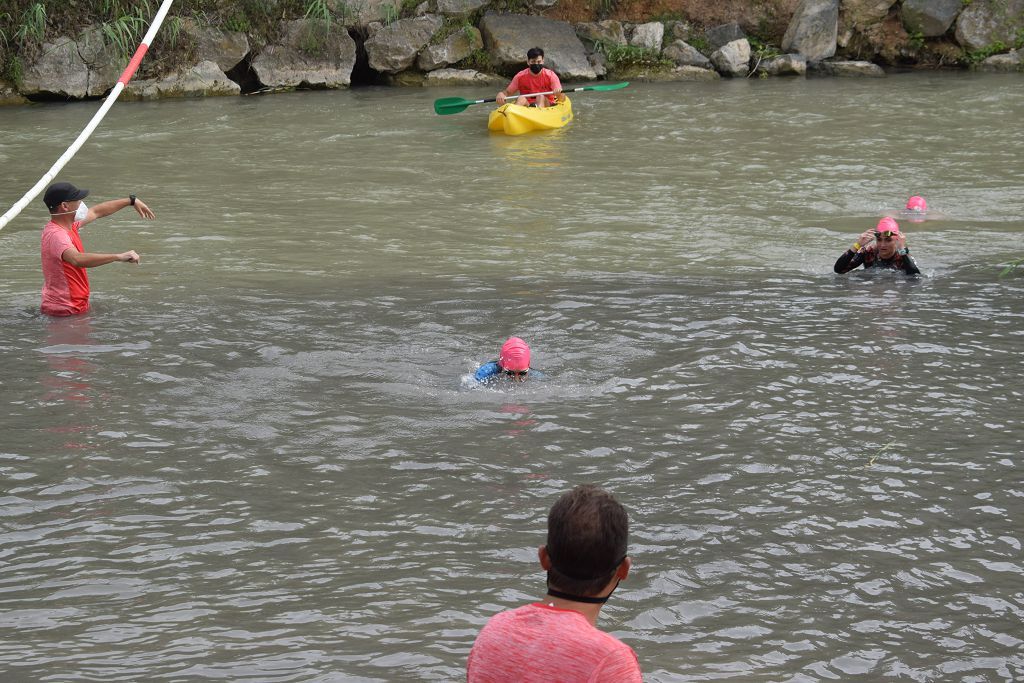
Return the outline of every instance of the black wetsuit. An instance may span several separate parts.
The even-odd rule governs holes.
[[[881,259],[873,249],[865,249],[858,252],[849,249],[835,262],[834,271],[841,274],[846,273],[862,265],[867,269],[877,268],[884,269],[900,270],[909,275],[919,275],[920,271],[916,263],[907,250],[902,253],[897,253],[890,259]]]

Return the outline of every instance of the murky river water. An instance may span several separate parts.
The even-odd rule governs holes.
[[[136,192],[159,216],[145,223],[126,211],[83,232],[90,251],[139,250],[143,263],[93,269],[93,312],[73,321],[39,316],[41,201],[0,234],[0,670],[3,680],[148,680],[371,681],[460,679],[475,634],[490,614],[531,600],[544,589],[535,553],[551,501],[574,483],[597,482],[611,489],[630,510],[635,571],[602,613],[601,624],[636,649],[648,681],[1005,680],[1024,677],[1024,612],[1022,376],[1024,277],[1000,277],[1001,265],[1024,255],[1024,90],[1020,77],[914,73],[877,81],[791,80],[652,85],[575,97],[577,120],[560,132],[512,139],[487,135],[483,106],[441,118],[431,112],[433,98],[479,92],[381,89],[118,106],[62,176],[92,190],[92,202]],[[97,108],[94,104],[0,109],[0,206],[9,207],[53,162]],[[831,264],[857,235],[912,194],[923,194],[942,219],[904,226],[924,278],[835,276]],[[511,334],[526,337],[548,379],[506,390],[464,390],[459,381]]]

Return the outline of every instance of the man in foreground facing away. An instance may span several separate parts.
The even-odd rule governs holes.
[[[494,615],[476,638],[467,663],[467,680],[471,683],[518,681],[523,682],[584,682],[630,683],[643,681],[638,660],[633,650],[613,636],[595,628],[601,608],[621,581],[628,576],[632,560],[627,556],[628,522],[626,511],[609,493],[593,485],[581,485],[562,495],[549,511],[547,542],[538,552],[541,567],[547,571],[547,593],[544,600]]]

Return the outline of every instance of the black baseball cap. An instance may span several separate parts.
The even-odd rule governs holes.
[[[43,200],[49,210],[55,208],[62,202],[78,200],[85,198],[90,192],[86,189],[80,189],[68,182],[58,182],[50,185],[45,192]]]

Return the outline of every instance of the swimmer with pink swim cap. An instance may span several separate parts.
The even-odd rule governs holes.
[[[907,211],[912,211],[918,213],[927,213],[927,203],[923,197],[915,195],[909,198],[905,207]]]
[[[926,200],[921,196],[916,195],[909,198],[903,211],[899,217],[913,223],[920,223],[925,221],[928,217],[928,208]]]
[[[866,269],[884,269],[899,270],[909,275],[919,275],[920,271],[907,246],[905,237],[896,220],[890,217],[884,217],[879,221],[874,229],[863,232],[852,247],[839,257],[833,268],[836,273],[846,273],[862,265]]]
[[[897,211],[886,212],[886,215],[899,220],[917,224],[927,221],[932,221],[943,220],[948,217],[943,214],[939,213],[930,208],[925,198],[920,195],[915,195],[908,198],[904,208]]]
[[[484,364],[474,373],[474,379],[479,382],[487,382],[494,379],[505,378],[509,380],[521,382],[526,380],[530,372],[531,349],[523,339],[513,336],[506,340],[500,350],[498,359]]]

